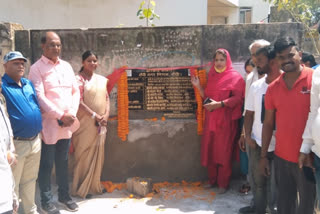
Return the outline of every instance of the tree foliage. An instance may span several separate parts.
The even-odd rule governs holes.
[[[308,36],[312,39],[313,43],[318,55],[320,54],[316,44],[315,38],[315,34],[318,38],[319,34],[319,33],[317,29],[311,27],[317,24],[320,24],[320,0],[264,0],[277,6],[278,10],[279,11],[284,10],[286,11],[293,17],[294,21],[301,22],[303,25],[306,31],[307,35]]]
[[[155,18],[160,19],[160,17],[159,15],[155,13],[155,8],[156,4],[154,0],[149,0],[146,2],[147,1],[142,1],[137,12],[137,17],[138,15],[139,19],[146,19],[146,26],[149,26],[149,22],[152,26],[154,26],[153,22]]]
[[[320,0],[268,0],[270,4],[271,3],[272,3],[277,6],[279,11],[281,10],[285,10],[289,12],[293,17],[296,21],[303,22],[309,25],[310,26],[316,24],[320,19]]]

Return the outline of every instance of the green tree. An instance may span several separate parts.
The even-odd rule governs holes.
[[[146,25],[148,28],[150,22],[151,26],[156,26],[153,23],[153,21],[155,18],[160,19],[160,16],[155,13],[155,8],[156,4],[154,0],[148,0],[146,5],[146,1],[142,1],[140,5],[138,10],[137,15],[139,18],[140,19],[146,19]]]
[[[319,33],[317,29],[315,29],[311,28],[311,27],[320,22],[320,0],[263,0],[273,4],[278,7],[278,11],[284,10],[286,11],[293,17],[294,21],[296,21],[302,23],[306,31],[306,36],[310,37],[314,45],[316,51],[319,56],[320,54],[316,44],[315,37],[319,37]]]

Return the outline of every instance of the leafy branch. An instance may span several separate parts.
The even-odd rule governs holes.
[[[160,19],[160,17],[159,15],[155,13],[155,8],[156,4],[154,0],[148,0],[146,6],[146,1],[141,2],[141,3],[137,12],[137,17],[138,15],[139,19],[146,19],[146,25],[148,28],[149,24],[150,22],[151,24],[151,26],[156,26],[153,23],[153,22],[155,18]]]
[[[277,6],[278,11],[287,11],[295,21],[300,22],[303,26],[306,32],[306,36],[310,37],[317,53],[317,55],[320,55],[320,53],[315,40],[315,36],[319,36],[319,34],[317,30],[310,27],[313,24],[319,21],[319,12],[320,0],[264,0]]]

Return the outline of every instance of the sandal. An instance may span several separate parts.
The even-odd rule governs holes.
[[[251,188],[249,184],[245,183],[247,184],[243,184],[239,190],[239,192],[244,194],[248,194],[248,192],[249,192]]]

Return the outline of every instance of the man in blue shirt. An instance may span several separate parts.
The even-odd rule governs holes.
[[[27,79],[23,77],[25,69],[25,63],[27,60],[20,52],[14,51],[5,55],[3,60],[5,73],[2,78],[2,93],[5,98],[10,121],[12,127],[14,139],[14,144],[17,156],[17,164],[11,167],[15,181],[15,194],[20,198],[23,211],[28,214],[37,213],[37,207],[35,203],[35,191],[38,174],[40,160],[41,146],[41,141],[39,135],[42,128],[42,121],[41,114],[35,91],[32,83]]]
[[[306,67],[309,67],[315,70],[316,68],[320,66],[318,63],[317,65],[317,63],[314,56],[311,54],[307,52],[303,52],[302,54],[301,61]]]

